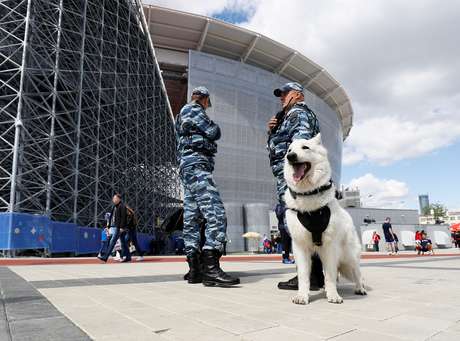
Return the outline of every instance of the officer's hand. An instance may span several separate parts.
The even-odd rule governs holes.
[[[278,122],[275,116],[273,116],[268,122],[267,126],[269,131],[270,131],[276,126]]]

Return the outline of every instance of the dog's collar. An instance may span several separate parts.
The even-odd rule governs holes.
[[[297,192],[292,189],[288,186],[289,191],[292,197],[296,200],[297,196],[310,196],[319,194],[332,188],[333,184],[333,182],[331,178],[327,184],[315,189],[311,191],[303,192]]]

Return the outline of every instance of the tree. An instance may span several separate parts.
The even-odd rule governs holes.
[[[441,223],[444,217],[446,216],[447,212],[447,208],[443,205],[439,203],[434,203],[429,206],[429,211],[433,217],[436,222],[437,223]]]

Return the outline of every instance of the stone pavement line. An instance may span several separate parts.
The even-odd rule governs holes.
[[[110,285],[119,284],[133,284],[146,283],[165,282],[182,281],[182,275],[152,275],[150,276],[134,276],[112,277],[85,278],[77,279],[67,279],[40,281],[29,281],[34,287],[39,289],[48,288],[69,287],[76,286]],[[410,260],[393,260],[385,262],[381,262],[365,263],[360,266],[365,267],[373,267],[377,266],[382,267],[388,267],[414,269],[428,269],[454,271],[460,270],[460,268],[444,267],[432,267],[410,266],[405,266],[403,265],[414,264],[414,259]],[[240,272],[229,272],[236,276],[241,277],[257,276],[279,274],[293,274],[296,270],[292,267],[284,269],[268,270],[259,270]],[[459,257],[447,257],[445,258],[437,258],[435,262],[448,261]],[[420,263],[433,262],[433,258],[428,259],[419,259],[415,262]]]
[[[178,275],[163,275],[141,276],[119,277],[97,278],[74,279],[64,280],[34,281],[30,281],[29,283],[38,289],[53,288],[65,287],[82,286],[107,285],[126,284],[154,283],[159,282],[171,282],[182,281],[183,274]],[[280,274],[293,274],[296,270],[293,268],[286,268],[288,269],[270,270],[264,270],[240,272],[235,272],[229,271],[229,273],[238,277],[243,277],[258,276]]]
[[[53,258],[40,258],[0,258],[0,266],[18,266],[22,265],[26,266],[35,265],[50,265],[83,264],[102,264],[101,261],[94,257]],[[426,257],[434,258],[454,256],[460,256],[460,249],[451,249],[447,250],[441,249],[434,255],[418,255],[413,252],[415,251],[404,251],[392,256],[383,253],[363,252],[361,255],[361,259],[365,260],[374,259],[396,259],[407,258],[418,259]],[[222,257],[221,261],[226,262],[252,262],[281,261],[281,255],[277,254],[252,254],[250,255],[229,255]],[[178,263],[185,262],[185,256],[147,256],[143,259],[145,263]],[[119,263],[110,259],[109,260],[108,264],[119,264]]]
[[[30,284],[8,268],[0,268],[0,285],[2,310],[0,313],[0,332],[1,340],[69,340],[76,341],[91,340],[88,336],[55,308],[51,303]]]

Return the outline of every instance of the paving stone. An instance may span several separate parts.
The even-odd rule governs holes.
[[[207,323],[212,325],[236,335],[243,334],[278,326],[276,324],[265,321],[253,319],[248,318],[244,316],[231,316],[233,317],[222,318],[213,320]]]
[[[283,326],[289,327],[289,328],[306,332],[317,336],[320,338],[329,338],[352,331],[356,329],[352,326],[348,326],[336,324],[329,322],[329,320],[323,320],[315,318],[307,317],[291,319],[286,319],[281,322]]]
[[[436,334],[434,335],[427,340],[432,341],[456,341],[460,340],[460,333],[458,333],[450,331],[443,331]]]
[[[282,340],[297,341],[318,341],[323,339],[316,336],[298,330],[294,330],[289,328],[283,327],[278,326],[278,327],[271,328],[259,331],[253,333],[249,333],[242,335],[242,340],[247,341],[278,341]]]
[[[37,340],[56,341],[66,340],[67,341],[82,341],[91,340],[87,335],[78,328],[70,323],[66,317],[58,316],[58,317],[34,319],[30,319],[10,322],[10,326],[12,338],[13,341],[26,341],[28,340],[33,341]]]
[[[157,332],[157,334],[166,339],[171,340],[210,341],[216,341],[239,340],[241,338],[227,331],[221,329],[214,326],[186,319],[181,323],[174,326],[162,332]]]
[[[9,321],[24,320],[40,318],[53,317],[57,317],[61,315],[54,306],[50,304],[48,300],[42,297],[33,297],[33,299],[27,299],[11,302],[5,302],[7,316]]]
[[[401,338],[395,337],[391,335],[372,332],[367,331],[355,330],[355,331],[334,337],[332,340],[337,341],[398,341],[407,340]],[[417,340],[422,340],[421,338]]]

